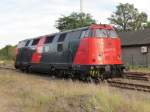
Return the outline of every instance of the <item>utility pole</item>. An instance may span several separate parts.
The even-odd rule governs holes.
[[[80,0],[80,13],[83,13],[83,0]]]

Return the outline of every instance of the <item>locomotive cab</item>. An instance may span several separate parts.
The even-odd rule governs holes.
[[[76,56],[74,60],[74,64],[82,66],[83,68],[87,68],[89,70],[85,70],[93,74],[91,75],[95,75],[95,73],[99,75],[99,73],[102,73],[109,74],[109,77],[111,73],[112,74],[117,75],[118,73],[121,74],[123,66],[122,67],[121,50],[120,40],[117,34],[113,28],[109,25],[94,25],[90,27],[90,30],[87,30],[84,37],[81,39],[80,44],[80,45],[76,54]],[[92,69],[92,73],[91,71]]]

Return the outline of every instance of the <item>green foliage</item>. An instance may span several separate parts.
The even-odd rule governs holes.
[[[148,21],[144,26],[144,28],[148,29],[149,27],[150,29],[150,21]]]
[[[15,58],[15,48],[17,47],[14,46],[8,45],[4,47],[5,48],[0,49],[0,60],[14,60]]]
[[[140,13],[137,8],[135,8],[133,4],[129,4],[129,3],[124,4],[120,3],[116,8],[117,8],[116,12],[113,13],[110,18],[107,19],[111,22],[111,23],[116,25],[119,29],[124,31],[131,30],[136,30],[143,29],[143,24],[147,22],[147,14],[144,12],[142,12]]]
[[[128,66],[129,70],[129,71],[134,72],[139,72],[146,73],[150,73],[150,67],[149,66],[147,67],[141,66],[137,66],[133,65],[135,66],[130,65]]]
[[[87,26],[96,22],[93,18],[92,20],[92,16],[90,14],[80,13],[76,13],[74,12],[72,13],[68,16],[64,16],[59,18],[56,22],[56,28],[60,30],[61,31],[69,30],[73,29]]]

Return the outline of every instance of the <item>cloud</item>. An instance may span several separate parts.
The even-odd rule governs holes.
[[[0,7],[0,48],[6,45],[7,44],[15,44],[19,41],[24,39],[38,36],[58,31],[55,27],[55,21],[62,15],[68,15],[72,12],[79,12],[80,10],[80,4],[79,0],[1,0]],[[93,16],[93,18],[97,20],[98,23],[108,23],[107,19],[114,10],[115,12],[115,8],[120,2],[123,3],[127,3],[125,2],[133,3],[140,11],[144,11],[148,13],[149,14],[150,10],[148,4],[149,4],[147,0],[142,0],[142,2],[137,0],[83,0],[83,7],[84,12],[89,13]]]

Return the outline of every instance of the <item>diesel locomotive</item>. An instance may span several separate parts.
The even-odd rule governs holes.
[[[114,77],[120,77],[123,71],[124,67],[122,63],[121,52],[121,43],[119,38],[115,30],[111,25],[101,24],[94,24],[87,27],[80,28],[68,31],[51,34],[25,40],[19,42],[17,46],[16,53],[16,55],[15,68],[23,71],[32,72],[30,71],[45,72],[55,75],[59,77],[82,78],[87,78],[102,79]]]

